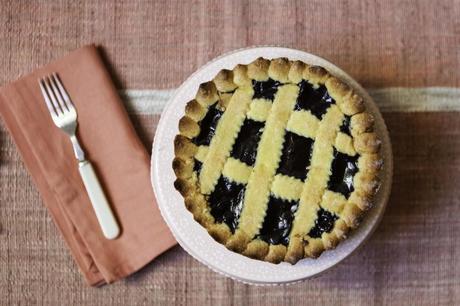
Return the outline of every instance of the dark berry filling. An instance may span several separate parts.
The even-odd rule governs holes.
[[[274,97],[278,90],[278,88],[281,84],[281,83],[270,78],[266,81],[257,81],[253,80],[252,83],[254,91],[253,99],[260,98],[264,98],[273,101]]]
[[[194,162],[193,171],[197,173],[197,175],[199,175],[202,167],[202,162],[198,161],[200,160],[194,159]]]
[[[298,85],[300,88],[299,95],[295,106],[295,110],[308,110],[315,116],[319,119],[321,119],[331,105],[335,103],[335,100],[330,97],[329,93],[324,85],[319,86],[319,88],[314,88],[312,84],[304,80],[302,80]]]
[[[358,156],[350,156],[346,154],[339,152],[334,148],[334,158],[332,162],[331,169],[332,174],[331,175],[328,182],[328,189],[343,194],[347,199],[354,190],[354,186],[353,181],[354,175],[358,172],[358,168],[357,164],[358,160]]]
[[[294,216],[299,204],[297,201],[287,201],[271,196],[270,197],[266,215],[258,237],[259,238],[271,244],[278,244],[289,245],[289,236]]]
[[[351,136],[350,126],[350,122],[351,118],[350,116],[345,115],[344,121],[340,127],[340,131],[350,136]]]
[[[231,156],[245,163],[250,166],[254,165],[256,158],[258,144],[264,127],[264,123],[258,122],[248,119],[246,119],[239,133],[232,150]]]
[[[327,211],[322,208],[321,207],[317,213],[317,219],[315,220],[315,224],[308,234],[310,237],[315,238],[320,238],[321,236],[324,232],[328,233],[332,231],[335,222],[338,218],[336,215],[331,213]]]
[[[223,114],[223,111],[217,109],[217,103],[210,106],[204,118],[199,122],[200,130],[199,135],[194,138],[193,141],[196,145],[209,145],[216,131],[218,121],[219,121]]]
[[[211,215],[215,218],[216,222],[220,223],[224,222],[228,225],[233,233],[238,225],[238,223],[240,214],[242,209],[244,198],[245,186],[231,181],[228,178],[221,176],[214,190],[209,197],[209,202],[211,210]]]
[[[303,137],[291,132],[287,131],[285,137],[285,141],[284,141],[281,159],[278,168],[277,173],[282,174],[293,177],[303,180],[305,179],[308,171],[307,167],[310,165],[310,160],[314,141],[312,139]]]
[[[237,229],[243,204],[246,186],[235,182],[221,175],[214,190],[208,197],[211,215],[215,218],[216,222],[227,224],[233,233]],[[261,239],[271,244],[279,244],[288,245],[292,224],[299,202],[283,200],[272,195],[269,200],[266,215],[257,238]],[[303,180],[306,178],[310,164],[314,140],[286,131],[280,161],[278,165],[277,173]],[[351,156],[339,152],[334,148],[334,158],[331,165],[331,175],[328,182],[328,189],[343,194],[347,199],[354,190],[353,181],[354,176],[358,171],[358,156]],[[265,123],[255,121],[247,118],[241,127],[240,131],[231,152],[232,157],[241,161],[250,166],[254,166],[257,156],[257,150]],[[300,90],[294,110],[308,110],[315,116],[320,119],[335,102],[328,93],[325,85],[315,88],[305,80],[298,84]],[[200,134],[192,140],[197,145],[209,145],[215,134],[218,122],[223,115],[223,111],[219,110],[216,103],[208,108],[208,112],[200,122]],[[339,218],[334,214],[320,207],[314,227],[309,231],[308,235],[313,238],[320,238],[323,233],[332,231],[335,221]],[[270,79],[263,82],[253,81],[254,94],[252,98],[263,98],[273,101],[281,82]],[[345,116],[339,131],[351,136],[350,129],[350,116]],[[202,167],[202,163],[195,159],[193,169],[199,176]]]

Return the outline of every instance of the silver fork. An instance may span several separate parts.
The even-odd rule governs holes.
[[[120,229],[94,170],[90,162],[86,160],[84,152],[80,145],[76,136],[77,124],[77,112],[69,96],[56,73],[39,80],[41,91],[53,121],[57,127],[64,131],[69,136],[72,143],[75,155],[78,161],[80,175],[82,179],[97,218],[103,233],[107,239],[115,239],[120,234]]]

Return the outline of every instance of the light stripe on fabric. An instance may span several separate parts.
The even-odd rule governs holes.
[[[429,112],[452,111],[460,111],[460,88],[438,87],[412,88],[391,87],[386,88],[370,89],[367,90],[377,104],[382,112]],[[169,99],[173,96],[175,89],[155,90],[121,90],[120,94],[126,106],[128,112],[139,114],[160,114]]]

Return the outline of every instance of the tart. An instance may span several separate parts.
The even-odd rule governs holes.
[[[358,227],[366,210],[370,208],[379,185],[379,173],[383,163],[379,151],[381,143],[373,129],[375,119],[366,109],[363,99],[350,86],[321,67],[283,58],[271,59],[259,58],[248,65],[238,65],[232,70],[221,70],[212,81],[201,84],[194,99],[186,104],[184,116],[179,120],[179,132],[174,141],[175,157],[172,165],[177,178],[174,185],[184,198],[185,206],[214,239],[231,250],[252,258],[277,263],[284,261],[294,264],[302,258],[317,258],[323,251],[334,248],[354,228]]]

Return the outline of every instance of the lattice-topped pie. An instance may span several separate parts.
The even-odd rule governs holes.
[[[212,81],[201,84],[195,98],[186,105],[185,114],[179,122],[180,134],[175,137],[175,157],[173,167],[177,177],[175,187],[184,197],[186,207],[215,240],[223,244],[229,249],[250,257],[275,263],[283,261],[294,263],[305,257],[317,257],[325,250],[333,248],[345,238],[349,229],[357,227],[363,214],[372,204],[372,198],[378,187],[378,176],[382,163],[379,153],[380,142],[373,130],[373,116],[366,111],[362,98],[344,82],[333,76],[323,68],[281,58],[270,60],[260,58],[248,65],[238,65],[232,70],[222,70]]]

